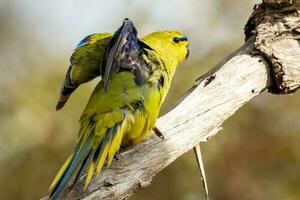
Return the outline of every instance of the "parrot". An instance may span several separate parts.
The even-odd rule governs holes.
[[[49,199],[57,199],[73,175],[75,175],[73,186],[78,181],[85,171],[87,171],[84,188],[86,188],[94,175],[98,175],[105,164],[109,169],[114,157],[121,147],[125,147],[139,143],[148,138],[153,131],[163,139],[163,136],[155,125],[162,104],[171,85],[172,79],[178,65],[189,57],[189,45],[187,36],[179,31],[162,31],[154,32],[142,38],[138,38],[137,30],[132,21],[126,18],[119,29],[113,34],[109,33],[93,34],[86,37],[80,41],[70,59],[71,64],[66,74],[62,85],[59,99],[55,110],[59,110],[65,105],[71,94],[81,85],[100,75],[101,79],[96,86],[79,120],[80,127],[77,135],[78,141],[73,152],[65,162],[54,179],[49,190]]]

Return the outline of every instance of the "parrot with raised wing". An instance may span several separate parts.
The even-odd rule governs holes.
[[[71,65],[68,70],[63,83],[57,109],[62,108],[74,90],[81,84],[89,81],[96,77],[101,75],[101,80],[95,88],[80,118],[80,126],[78,134],[78,143],[73,152],[61,168],[50,187],[50,199],[56,200],[74,173],[75,175],[74,185],[86,169],[87,173],[85,184],[86,188],[95,173],[99,174],[106,162],[108,168],[120,147],[136,144],[146,139],[155,128],[155,124],[161,106],[170,87],[177,65],[186,59],[189,53],[187,37],[183,33],[176,31],[162,31],[152,33],[138,40],[136,27],[129,19],[125,19],[121,27],[113,34],[96,34],[88,36],[79,43],[71,58]]]

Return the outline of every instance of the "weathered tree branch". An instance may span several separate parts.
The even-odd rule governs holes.
[[[299,50],[300,28],[300,0],[264,0],[264,3],[257,6],[245,27],[246,40],[252,36],[256,37],[254,44],[256,49],[263,55],[266,61],[270,63],[271,76],[273,83],[270,89],[271,92],[277,94],[285,94],[292,93],[299,88],[300,78],[300,54]]]
[[[70,192],[68,188],[62,195],[62,199],[124,199],[150,184],[152,177],[180,156],[191,149],[201,141],[206,141],[220,130],[222,123],[244,104],[268,88],[270,92],[283,94],[295,92],[300,86],[300,49],[299,45],[300,31],[300,12],[298,1],[288,0],[266,0],[256,7],[245,28],[247,42],[240,48],[205,75],[198,79],[188,95],[172,110],[164,116],[158,119],[157,125],[166,138],[161,140],[154,136],[148,140],[121,153],[113,163],[110,169],[104,169],[100,175],[94,178],[88,188],[84,192],[82,181]]]

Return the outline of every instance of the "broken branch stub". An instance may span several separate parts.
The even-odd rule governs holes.
[[[299,43],[300,35],[300,4],[298,1],[288,0],[265,0],[264,3],[254,7],[254,11],[245,27],[246,40],[253,35],[257,38],[254,43],[255,47],[264,57],[269,64],[272,82],[272,84],[268,91],[277,94],[285,94],[294,93],[300,86],[300,47]]]

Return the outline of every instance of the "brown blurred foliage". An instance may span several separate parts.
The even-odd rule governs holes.
[[[251,12],[254,1],[242,2],[236,0],[196,1],[162,1],[162,6],[134,0],[114,3],[107,1],[92,2],[90,6],[79,1],[62,3],[58,1],[43,3],[32,0],[25,3],[20,0],[11,1],[5,0],[0,3],[0,153],[0,199],[37,199],[47,194],[48,186],[62,163],[72,150],[76,142],[77,121],[97,80],[83,86],[73,95],[65,108],[58,113],[54,109],[61,82],[68,65],[68,58],[74,46],[85,33],[112,31],[118,26],[124,16],[128,16],[137,22],[142,34],[159,29],[183,29],[190,37],[192,54],[188,62],[179,67],[170,92],[161,113],[166,112],[183,93],[193,84],[194,80],[243,43],[242,28]],[[210,192],[213,199],[231,200],[278,199],[296,200],[300,198],[300,138],[299,134],[300,95],[297,93],[291,96],[278,96],[263,94],[247,104],[224,124],[224,130],[218,135],[202,145],[206,167]],[[133,199],[151,199],[194,200],[204,196],[199,174],[192,152],[189,152],[157,175],[150,186],[133,197]],[[106,25],[102,27],[94,21],[106,21],[109,19]],[[100,12],[101,7],[108,10],[112,16]],[[117,9],[119,14],[113,17],[113,9]],[[95,15],[84,15],[89,13],[95,13]]]

